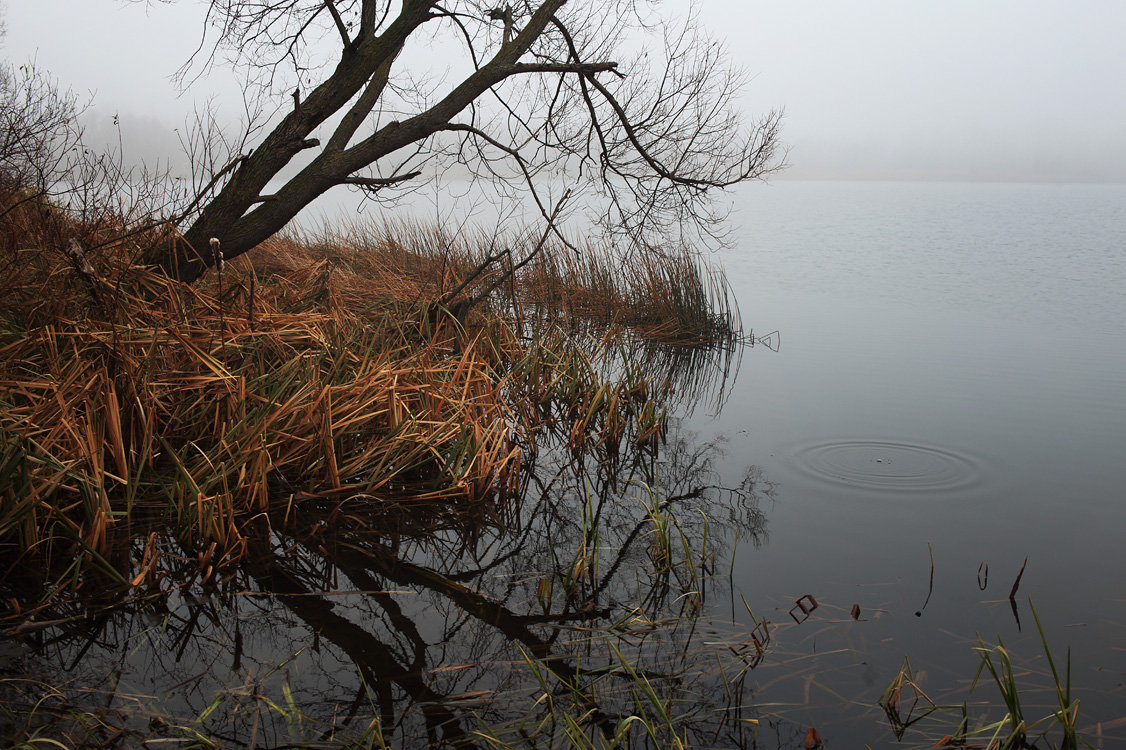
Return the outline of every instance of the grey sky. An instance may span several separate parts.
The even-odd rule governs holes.
[[[699,5],[704,25],[727,40],[734,61],[752,75],[742,106],[750,113],[783,106],[787,113],[783,135],[791,149],[789,178],[850,178],[1091,181],[1126,181],[1126,2],[1112,0],[706,0]],[[168,78],[200,42],[202,7],[188,0],[175,6],[126,4],[113,0],[3,0],[8,33],[0,53],[18,63],[32,58],[78,91],[95,91],[99,117],[90,126],[103,131],[112,112],[120,113],[133,156],[150,158],[176,146],[174,133],[197,101],[212,96],[227,108],[237,89],[233,81],[215,77],[180,98]],[[665,0],[670,11],[683,12],[688,2]]]

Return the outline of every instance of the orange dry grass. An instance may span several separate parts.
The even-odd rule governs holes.
[[[84,226],[45,222],[12,211],[0,218],[0,238],[12,254],[0,277],[0,558],[66,563],[74,552],[125,583],[140,582],[117,571],[112,533],[143,517],[163,519],[205,573],[244,554],[250,526],[307,522],[302,513],[328,513],[335,520],[347,504],[349,522],[379,534],[431,533],[454,524],[507,522],[521,487],[524,451],[535,450],[537,430],[556,429],[577,457],[592,449],[612,459],[624,439],[646,445],[661,440],[666,418],[647,376],[635,367],[607,376],[596,363],[616,336],[590,346],[545,327],[532,343],[521,343],[506,318],[472,309],[456,317],[439,312],[431,303],[451,296],[487,257],[498,257],[498,239],[483,236],[464,244],[438,230],[405,223],[372,233],[326,231],[315,237],[277,237],[190,287],[134,265],[146,248],[175,234],[161,229],[122,238],[113,221]],[[551,321],[561,300],[572,318],[625,323],[656,336],[709,335],[718,316],[703,308],[709,292],[688,256],[657,257],[626,274],[620,261],[606,252],[579,259],[568,250],[543,256],[493,292],[509,310],[535,310]],[[462,289],[460,300],[493,286],[504,260]],[[153,571],[158,552],[150,540],[144,566]],[[94,252],[67,253],[73,237]]]
[[[173,519],[182,543],[201,550],[217,544],[215,559],[236,557],[244,548],[244,529],[251,519],[269,517],[280,523],[302,511],[302,503],[362,496],[373,513],[383,504],[415,506],[420,527],[440,516],[460,515],[499,523],[505,514],[499,500],[515,495],[520,479],[521,456],[497,363],[516,350],[509,329],[493,322],[453,339],[445,326],[424,337],[406,309],[376,280],[366,289],[359,274],[334,270],[326,260],[250,286],[250,275],[227,272],[221,300],[218,279],[189,288],[137,269],[104,262],[91,280],[56,259],[53,268],[9,276],[0,352],[0,544],[12,554],[51,555],[75,543],[94,561],[103,564],[109,550],[109,531],[141,507]],[[33,315],[20,316],[11,300],[37,300]],[[44,296],[65,287],[67,303]],[[117,285],[106,270],[127,277]]]
[[[317,233],[279,235],[269,239],[232,265],[245,273],[253,269],[259,275],[302,273],[322,265],[333,269],[336,288],[354,299],[363,299],[367,306],[393,300],[417,305],[440,298],[460,283],[489,250],[486,237],[466,238],[455,237],[437,228],[406,222],[375,227],[341,229],[327,228]]]
[[[537,243],[529,231],[503,238],[484,234],[455,236],[437,228],[411,223],[399,223],[363,230],[326,228],[318,234],[272,238],[250,253],[242,268],[291,273],[323,264],[334,269],[338,288],[369,301],[392,299],[419,306],[453,293],[489,256],[497,259],[457,296],[464,300],[497,283],[491,300],[504,308],[549,321],[605,327],[616,323],[650,340],[711,345],[739,337],[741,326],[736,305],[723,274],[685,246],[626,254],[610,246],[586,245],[578,252],[558,244],[547,246],[524,267],[519,266]],[[503,274],[510,268],[517,267],[514,279],[504,280]],[[504,249],[511,249],[511,257],[502,257]]]
[[[548,316],[558,318],[561,313],[572,319],[603,326],[615,324],[627,327],[634,333],[650,340],[708,345],[722,343],[739,336],[740,326],[736,304],[721,273],[707,265],[703,258],[683,247],[667,251],[653,250],[624,257],[614,248],[588,245],[581,253],[555,252],[540,256],[524,270],[518,281],[520,297]]]

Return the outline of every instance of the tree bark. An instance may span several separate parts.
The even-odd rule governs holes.
[[[336,185],[356,185],[373,192],[420,175],[431,158],[468,166],[475,178],[508,180],[494,168],[494,151],[515,168],[545,219],[553,221],[533,182],[535,176],[557,164],[578,165],[578,179],[597,179],[615,213],[607,212],[607,226],[626,226],[640,247],[649,233],[694,219],[704,226],[713,217],[701,208],[705,192],[772,172],[778,115],[773,113],[744,135],[726,107],[734,94],[733,77],[722,69],[723,51],[681,30],[681,37],[666,38],[668,60],[663,67],[636,67],[630,77],[641,85],[626,85],[616,63],[605,59],[612,49],[575,36],[583,16],[564,22],[558,14],[568,0],[542,0],[514,9],[486,12],[470,1],[461,8],[432,0],[401,0],[397,17],[377,14],[391,5],[365,0],[357,6],[320,0],[286,0],[271,5],[241,1],[211,6],[235,31],[227,43],[270,48],[284,45],[274,34],[274,22],[283,33],[287,19],[300,27],[290,39],[290,51],[323,10],[341,44],[335,68],[310,91],[294,90],[292,106],[257,147],[215,174],[213,184],[228,178],[212,197],[209,185],[196,200],[207,202],[183,235],[150,253],[148,263],[185,282],[194,282],[215,262],[208,248],[211,238],[220,240],[226,258],[233,259],[274,235],[319,196]],[[392,79],[392,68],[410,38],[427,24],[451,30],[466,50],[473,69],[435,101],[397,97],[411,82]],[[299,153],[314,153],[308,164],[269,196],[264,191]],[[514,78],[541,79],[537,89],[510,91],[499,84]],[[368,168],[393,162],[399,166],[363,177]],[[607,86],[595,76],[612,71],[620,77]],[[633,16],[629,1],[621,0],[623,21]],[[375,119],[375,131],[357,135],[360,128]],[[497,40],[497,19],[505,24]]]

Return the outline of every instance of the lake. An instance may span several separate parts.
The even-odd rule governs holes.
[[[729,436],[729,461],[757,463],[778,487],[769,508],[769,543],[741,548],[733,566],[734,585],[759,617],[793,623],[786,611],[805,593],[823,606],[799,627],[789,629],[773,670],[769,656],[758,672],[762,699],[779,702],[778,712],[802,725],[841,722],[822,734],[836,746],[858,747],[877,738],[872,724],[883,712],[872,708],[906,654],[936,702],[961,702],[980,661],[972,650],[978,633],[990,645],[999,637],[1029,665],[1046,666],[1028,599],[1036,607],[1057,660],[1070,647],[1085,727],[1126,717],[1126,553],[1121,538],[1126,525],[1126,185],[779,182],[745,189],[737,202],[738,241],[723,258],[746,325],[761,335],[778,330],[779,350],[749,350],[721,414],[693,419],[698,430]],[[1016,598],[1019,624],[1007,599],[1027,556]],[[980,685],[974,695],[996,699],[996,688]],[[849,622],[852,605],[860,604],[861,622]]]
[[[1070,648],[1081,730],[1107,748],[1126,741],[1126,497],[1126,186],[780,182],[744,187],[735,196],[735,243],[718,255],[755,346],[671,349],[635,340],[607,354],[604,372],[564,363],[614,410],[577,415],[567,392],[535,402],[545,428],[527,438],[517,500],[470,522],[455,513],[417,538],[396,530],[400,498],[359,495],[305,502],[291,513],[295,488],[323,480],[297,477],[271,486],[271,509],[245,521],[246,557],[220,569],[164,526],[127,528],[114,556],[128,580],[160,548],[160,573],[132,592],[109,590],[94,575],[73,602],[60,588],[56,609],[10,628],[0,643],[0,733],[85,724],[93,744],[188,741],[227,747],[393,746],[557,747],[578,736],[599,744],[628,729],[630,747],[667,747],[674,736],[694,747],[806,748],[811,728],[831,747],[928,747],[957,727],[960,710],[945,709],[910,727],[901,744],[878,701],[900,673],[912,681],[901,695],[901,719],[918,718],[932,702],[961,706],[976,726],[1005,716],[997,687],[987,677],[969,692],[982,660],[975,647],[1008,646],[1028,719],[1047,717],[1055,700],[1037,620],[1060,670]],[[576,325],[571,338],[591,347],[603,334]],[[673,415],[666,426],[653,416],[666,405]],[[14,599],[26,581],[5,581]]]

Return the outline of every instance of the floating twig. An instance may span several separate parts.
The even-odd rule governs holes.
[[[799,624],[807,620],[810,614],[819,606],[816,600],[810,594],[804,594],[796,600],[795,604],[789,611],[790,616]],[[795,610],[800,610],[801,616],[795,614]]]

